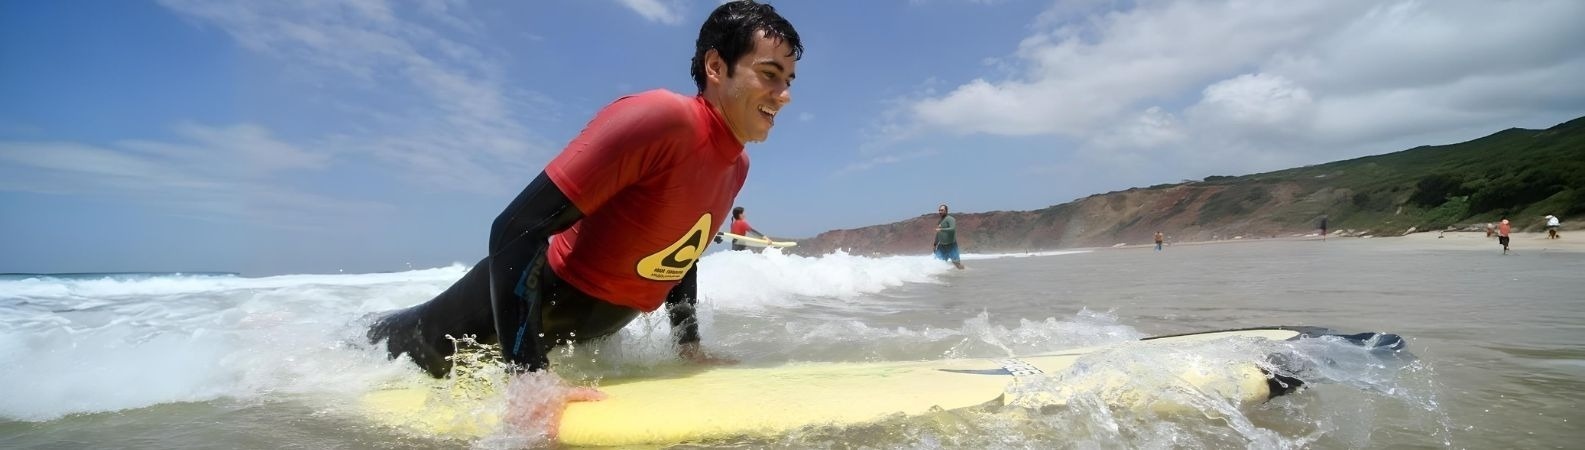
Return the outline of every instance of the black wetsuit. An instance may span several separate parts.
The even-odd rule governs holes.
[[[550,236],[567,229],[584,216],[543,171],[521,192],[493,222],[488,255],[448,289],[426,303],[388,313],[376,320],[366,334],[373,344],[385,339],[391,359],[406,353],[433,377],[444,377],[453,365],[447,358],[456,350],[448,336],[476,335],[480,343],[500,343],[503,357],[521,370],[536,371],[548,366],[547,354],[555,344],[599,338],[617,332],[639,314],[639,310],[606,302],[588,295],[560,280],[545,261]],[[674,332],[674,338],[679,344],[696,343],[700,340],[695,312],[698,266],[697,262],[668,294],[665,303]]]

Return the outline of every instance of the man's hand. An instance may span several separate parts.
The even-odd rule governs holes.
[[[730,365],[737,364],[739,361],[729,358],[719,357],[706,353],[698,342],[679,344],[679,356],[683,359],[696,364],[707,365]]]
[[[556,442],[562,416],[568,404],[573,402],[598,401],[606,398],[605,394],[593,388],[569,385],[555,375],[544,371],[524,373],[514,376],[508,381],[507,392],[507,407],[505,420],[514,432],[532,435],[543,435],[548,442]]]

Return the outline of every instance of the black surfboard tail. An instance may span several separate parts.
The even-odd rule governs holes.
[[[1387,360],[1405,361],[1414,359],[1413,355],[1406,350],[1407,342],[1401,336],[1392,333],[1378,332],[1344,333],[1325,327],[1307,326],[1272,326],[1234,329],[1222,331],[1273,330],[1285,330],[1294,331],[1300,334],[1288,340],[1327,338],[1341,339],[1346,342],[1366,349],[1375,356]],[[1274,372],[1265,368],[1260,369],[1266,376],[1271,399],[1297,391],[1306,385],[1308,381],[1289,375],[1304,373],[1307,365],[1314,363],[1310,360],[1292,358],[1282,354],[1268,355],[1268,362],[1280,369]],[[1203,333],[1187,333],[1175,335],[1150,337],[1141,340],[1147,340]]]

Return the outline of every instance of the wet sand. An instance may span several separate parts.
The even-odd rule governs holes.
[[[1385,248],[1401,248],[1407,250],[1455,250],[1494,251],[1500,254],[1501,248],[1495,236],[1487,237],[1484,232],[1462,232],[1419,232],[1401,236],[1329,236],[1325,241],[1370,241]],[[1585,252],[1585,231],[1563,231],[1558,239],[1547,239],[1545,232],[1511,233],[1510,254],[1518,254],[1526,252]],[[1227,239],[1210,241],[1168,242],[1165,248],[1210,245],[1222,245],[1290,241],[1322,241],[1318,234],[1260,238]],[[1096,250],[1119,250],[1154,249],[1154,243],[1138,244],[1127,243],[1109,247],[1096,248]]]
[[[1492,251],[1501,254],[1501,248],[1495,236],[1487,238],[1484,232],[1446,232],[1442,233],[1434,232],[1425,232],[1392,238],[1376,238],[1385,243],[1402,241],[1402,245],[1428,249],[1447,250],[1467,249]],[[1545,233],[1512,233],[1510,241],[1510,253],[1543,252],[1585,252],[1585,233],[1574,234],[1564,231],[1559,239],[1547,239]]]

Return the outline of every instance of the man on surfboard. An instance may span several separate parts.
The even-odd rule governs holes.
[[[680,357],[697,362],[721,361],[703,352],[695,316],[697,261],[709,243],[711,231],[720,228],[750,169],[744,144],[766,140],[779,110],[790,102],[790,87],[803,49],[796,29],[770,6],[747,0],[720,4],[700,28],[690,70],[699,92],[691,97],[659,89],[622,97],[599,111],[578,136],[529,183],[493,222],[487,255],[451,287],[428,302],[380,316],[368,331],[371,342],[385,340],[392,359],[404,354],[436,378],[449,373],[454,346],[447,336],[476,335],[480,342],[499,342],[504,360],[522,371],[538,371],[548,366],[547,352],[555,345],[614,334],[639,314],[666,307]]]

